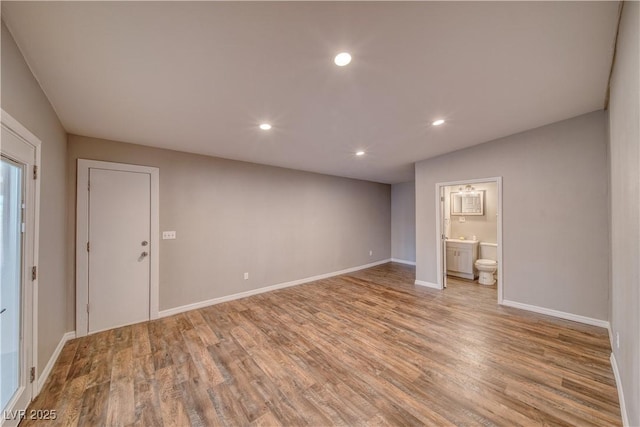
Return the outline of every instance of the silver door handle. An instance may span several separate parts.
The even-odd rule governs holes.
[[[4,313],[4,312],[8,309],[4,308],[0,311],[0,314]]]

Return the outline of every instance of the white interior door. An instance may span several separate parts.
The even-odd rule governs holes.
[[[0,408],[2,412],[0,423],[3,427],[17,425],[36,391],[33,386],[35,378],[34,335],[34,301],[36,289],[37,235],[37,187],[35,169],[38,163],[39,140],[3,111],[1,140],[2,144],[0,166],[0,265]]]
[[[89,228],[88,251],[89,268],[88,293],[88,332],[92,333],[150,319],[150,259],[151,223],[151,174],[145,173],[97,168],[89,168]]]

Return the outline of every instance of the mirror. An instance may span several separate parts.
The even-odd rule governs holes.
[[[484,215],[484,208],[483,204],[484,198],[484,190],[479,191],[451,193],[450,211],[451,215],[461,216]]]

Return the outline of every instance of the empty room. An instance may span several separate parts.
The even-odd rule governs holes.
[[[640,426],[640,3],[636,1],[550,2],[250,1],[3,1],[1,5],[1,211],[0,374],[1,426],[352,426],[523,426]]]

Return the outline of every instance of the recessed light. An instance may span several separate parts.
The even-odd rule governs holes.
[[[269,130],[273,127],[268,123],[263,123],[259,125],[260,129],[265,130]]]
[[[352,58],[350,54],[346,52],[342,52],[335,56],[334,61],[336,65],[340,66],[344,66],[348,65],[351,61]]]
[[[356,154],[356,156],[363,156],[365,153],[365,151],[360,150],[362,151],[358,151],[354,154]]]
[[[445,120],[443,119],[439,119],[432,122],[433,127],[434,126],[439,126],[445,123]]]

